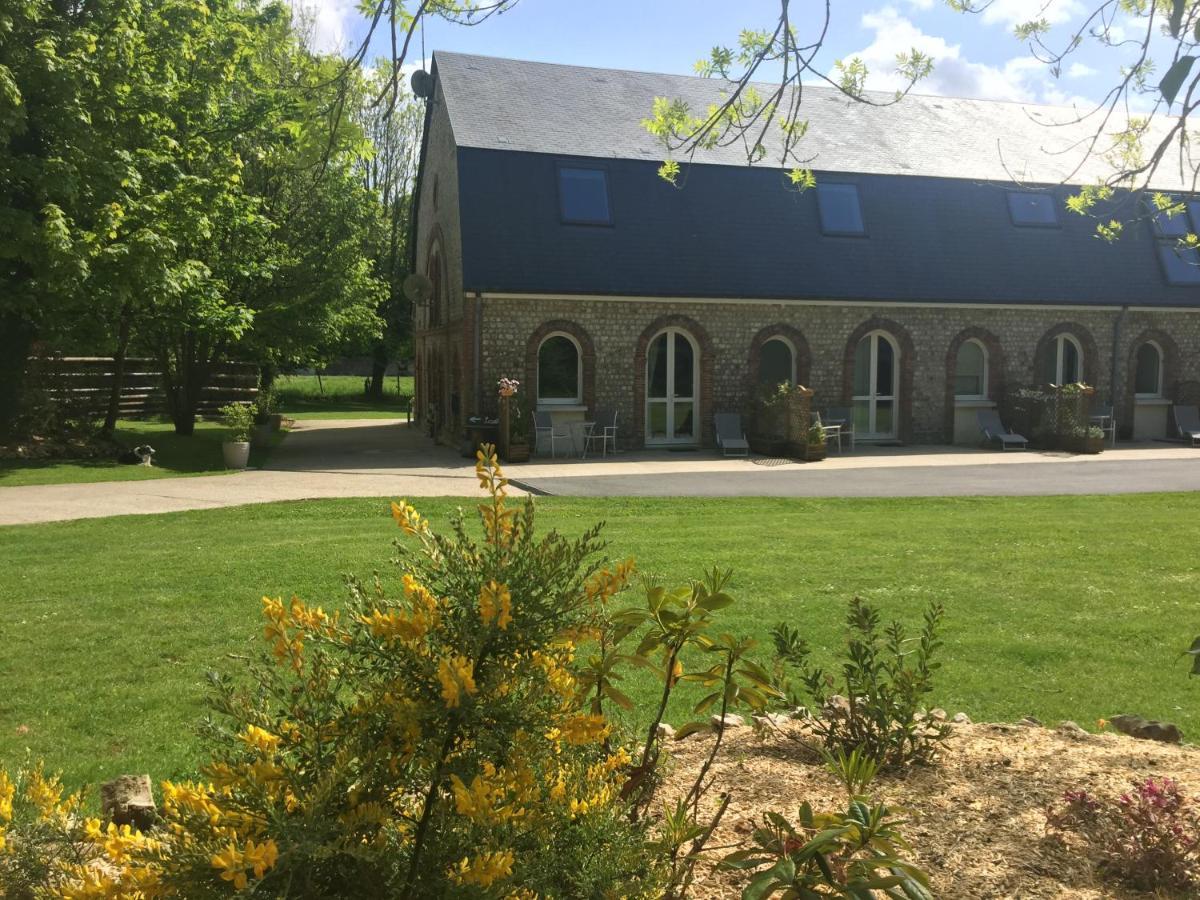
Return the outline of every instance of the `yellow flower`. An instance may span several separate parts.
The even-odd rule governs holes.
[[[0,820],[7,821],[11,821],[13,813],[13,800],[15,793],[15,786],[9,778],[6,771],[0,769]]]
[[[42,820],[49,820],[53,815],[61,800],[62,788],[57,779],[53,777],[47,778],[43,772],[40,762],[38,766],[30,775],[25,790],[25,797],[38,808]]]
[[[420,515],[415,508],[402,499],[401,501],[391,503],[391,511],[393,518],[406,534],[413,535],[419,535],[428,532],[428,524]]]
[[[581,745],[599,741],[609,734],[611,727],[602,715],[592,715],[582,714],[569,717],[562,722],[558,732],[558,738],[574,745]]]
[[[493,580],[482,586],[479,601],[481,619],[485,625],[491,624],[494,619],[499,630],[506,630],[512,620],[511,609],[511,595],[506,585],[499,584]]]
[[[437,674],[442,686],[441,694],[448,708],[455,708],[459,706],[462,692],[469,694],[475,694],[477,690],[473,675],[473,662],[462,655],[456,655],[449,659],[443,659],[439,662]]]
[[[253,724],[247,726],[245,730],[238,738],[250,748],[254,749],[263,754],[272,754],[279,746],[281,738]]]
[[[231,843],[221,852],[213,855],[210,860],[213,867],[221,870],[220,878],[232,882],[236,890],[244,890],[248,887],[249,879],[248,872],[252,871],[256,878],[262,878],[267,870],[274,866],[278,858],[278,847],[272,839],[257,844],[252,840],[247,840],[244,850],[239,850],[236,844]]]
[[[459,884],[487,887],[498,881],[511,875],[514,858],[512,851],[490,852],[481,854],[472,859],[465,857],[461,860],[457,868],[451,871],[451,875]]]

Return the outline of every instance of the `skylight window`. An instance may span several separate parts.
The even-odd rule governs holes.
[[[599,225],[612,225],[608,188],[607,173],[605,169],[560,166],[558,170],[560,213],[562,222],[570,224]]]
[[[1021,191],[1009,191],[1008,196],[1008,203],[1011,219],[1014,225],[1025,227],[1057,227],[1059,223],[1053,195],[1043,192]]]
[[[818,182],[816,190],[822,233],[832,235],[865,235],[866,231],[856,184]]]
[[[1195,248],[1183,246],[1182,240],[1190,233],[1200,233],[1200,201],[1187,199],[1184,203],[1185,209],[1170,215],[1166,211],[1159,212],[1152,204],[1149,211],[1153,214],[1153,226],[1156,239],[1156,248],[1167,283],[1174,285],[1200,285],[1200,252]]]

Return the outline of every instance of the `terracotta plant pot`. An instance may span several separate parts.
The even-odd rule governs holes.
[[[233,469],[243,469],[247,467],[251,445],[249,441],[229,441],[222,444],[223,455],[226,468]]]
[[[827,448],[824,442],[817,444],[807,444],[805,448],[805,454],[804,459],[809,462],[820,461],[825,459],[827,455]]]
[[[1105,439],[1101,437],[1098,438],[1090,436],[1084,439],[1080,452],[1087,454],[1098,454],[1103,452]]]

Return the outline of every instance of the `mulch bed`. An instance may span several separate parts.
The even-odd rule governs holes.
[[[900,777],[880,776],[872,787],[873,798],[906,809],[908,823],[901,831],[913,846],[912,858],[930,874],[935,895],[945,898],[1128,898],[1147,896],[1102,881],[1079,850],[1045,834],[1045,810],[1069,788],[1114,797],[1150,775],[1174,777],[1190,797],[1200,797],[1200,749],[1141,740],[1113,733],[1090,734],[1071,727],[1055,729],[1026,725],[974,724],[956,725],[935,765],[917,768]],[[794,821],[797,807],[807,799],[816,810],[845,808],[844,789],[800,742],[808,735],[802,723],[791,721],[757,735],[751,727],[730,728],[712,771],[717,780],[701,807],[711,815],[721,790],[731,792],[731,803],[709,846],[727,848],[711,855],[714,859],[746,840],[766,810],[776,810]],[[667,803],[686,791],[715,738],[708,734],[670,743],[673,763],[659,796]],[[698,868],[694,896],[700,898],[737,898],[747,878],[744,874],[718,871],[710,861]]]

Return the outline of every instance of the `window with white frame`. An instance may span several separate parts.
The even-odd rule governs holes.
[[[975,339],[969,339],[958,348],[954,380],[955,397],[962,399],[986,399],[988,390],[988,358],[986,349],[981,342]]]
[[[537,398],[539,405],[577,405],[582,403],[582,354],[574,338],[564,333],[553,333],[544,339],[538,348]]]
[[[795,365],[795,350],[790,341],[780,335],[768,339],[762,346],[759,354],[758,383],[764,386],[773,387],[783,383],[794,385],[796,380]]]
[[[1154,341],[1148,341],[1138,348],[1136,359],[1134,386],[1136,398],[1157,399],[1162,397],[1162,381],[1163,355],[1160,347]]]
[[[1063,385],[1081,382],[1083,378],[1083,353],[1080,343],[1074,335],[1065,332],[1057,335],[1043,363],[1042,380],[1054,384]]]

